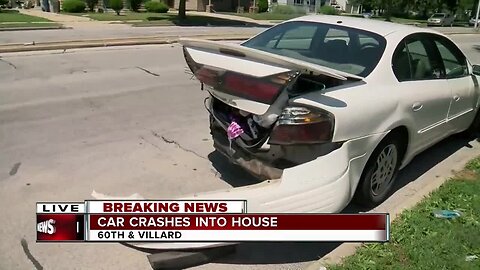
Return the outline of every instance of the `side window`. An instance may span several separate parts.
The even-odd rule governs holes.
[[[310,48],[312,41],[317,29],[317,27],[313,25],[304,25],[302,26],[296,27],[287,31],[281,36],[276,45],[275,48],[280,49],[307,50]]]
[[[428,80],[442,78],[444,73],[442,65],[437,56],[435,58],[433,44],[427,39],[420,35],[408,38],[399,45],[393,57],[392,66],[395,75],[399,81],[416,80]]]
[[[411,74],[410,59],[408,53],[407,48],[404,41],[402,41],[397,48],[393,56],[392,65],[393,70],[396,77],[400,82],[403,81],[411,80],[412,76]]]
[[[462,52],[457,48],[455,44],[444,38],[439,37],[435,39],[435,44],[441,56],[445,70],[447,78],[451,78],[460,77],[468,75],[468,71],[466,59]]]
[[[433,78],[433,69],[429,58],[427,52],[427,50],[422,41],[418,40],[414,40],[407,43],[407,48],[410,58],[412,80],[424,80]]]

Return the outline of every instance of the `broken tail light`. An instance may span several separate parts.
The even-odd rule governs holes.
[[[269,144],[287,145],[298,144],[311,144],[327,142],[331,141],[333,134],[334,122],[334,118],[332,114],[326,111],[317,108],[305,107],[286,107],[282,112],[270,135]]]
[[[227,72],[224,77],[223,81],[223,85],[221,90],[229,94],[251,100],[267,104],[272,104],[277,98],[284,87],[295,78],[299,74],[296,72],[290,72],[278,74],[266,77],[259,78],[247,75],[231,72]]]

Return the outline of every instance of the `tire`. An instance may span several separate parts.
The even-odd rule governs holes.
[[[392,190],[404,152],[404,145],[398,135],[392,134],[383,140],[377,147],[372,154],[364,169],[353,200],[358,204],[367,207],[375,207],[384,201],[390,194]],[[379,169],[378,163],[382,164]]]

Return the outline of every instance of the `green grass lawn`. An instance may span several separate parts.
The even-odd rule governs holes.
[[[17,10],[2,10],[0,13],[0,29],[11,28],[27,28],[31,27],[40,28],[49,28],[62,26],[60,24],[56,23],[44,18],[27,15],[19,13]]]
[[[287,20],[305,15],[303,14],[282,14],[276,13],[267,12],[263,13],[222,13],[225,14],[239,16],[246,17],[257,20]]]
[[[176,25],[199,26],[209,25],[222,26],[226,26],[245,25],[245,22],[241,21],[218,18],[208,16],[188,15],[185,20],[179,20],[177,14],[165,13],[134,12],[128,12],[124,14],[118,15],[108,12],[110,13],[97,13],[75,14],[71,14],[69,15],[83,16],[100,21],[120,21],[133,24],[135,26],[161,26]],[[128,22],[130,21],[139,21],[137,22]]]
[[[329,270],[388,269],[426,270],[449,269],[467,269],[476,270],[480,269],[480,157],[469,163],[464,171],[457,173],[455,177],[447,182],[411,210],[407,210],[392,223],[391,242],[384,244],[367,244],[357,250],[356,254],[345,259],[342,264],[328,267]],[[464,214],[460,217],[452,220],[441,219],[433,217],[432,212],[437,209],[459,210]],[[466,261],[466,256],[475,256],[479,258],[471,261]]]
[[[0,12],[0,23],[9,22],[21,22],[25,23],[36,22],[49,22],[49,20],[44,18],[38,17],[22,14],[15,10],[3,10],[1,11]]]

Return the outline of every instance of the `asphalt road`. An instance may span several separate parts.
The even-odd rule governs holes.
[[[183,72],[185,67],[180,48],[176,45],[127,47],[75,50],[64,52],[46,52],[7,54],[0,57],[0,205],[0,269],[34,269],[33,261],[47,269],[150,269],[144,253],[116,244],[35,244],[35,201],[82,201],[89,198],[92,190],[113,195],[128,195],[137,192],[147,198],[168,198],[188,193],[249,184],[256,181],[241,170],[231,166],[213,150],[207,124],[208,118],[202,102],[206,94],[199,89],[199,84]],[[300,269],[327,252],[336,244],[252,244],[240,246],[237,253],[216,263],[198,267],[201,269]],[[447,158],[457,153],[473,153],[460,140],[451,139],[415,160],[415,165],[407,167],[410,182],[439,163],[446,168],[457,166],[465,159]],[[480,54],[471,48],[478,36],[462,35],[455,38],[475,63],[480,63]]]

